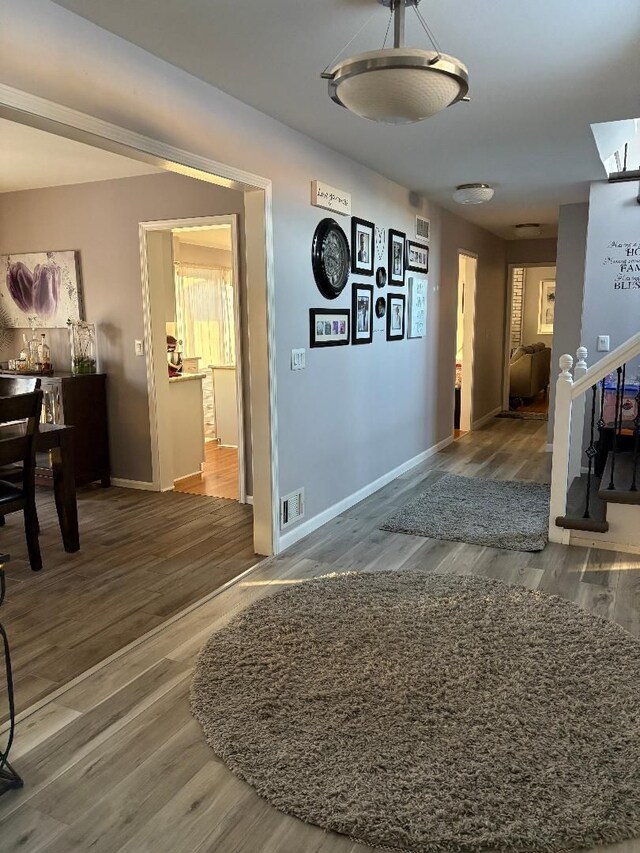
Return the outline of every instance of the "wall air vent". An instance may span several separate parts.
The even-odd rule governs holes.
[[[430,220],[416,214],[416,237],[423,240],[428,241],[430,240]]]
[[[281,498],[280,511],[280,526],[283,530],[296,522],[304,516],[304,489],[302,488]]]

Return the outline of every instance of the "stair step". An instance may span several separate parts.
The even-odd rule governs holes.
[[[608,532],[609,525],[606,519],[606,504],[599,498],[597,481],[592,477],[589,514],[589,518],[583,518],[585,505],[587,485],[587,475],[583,474],[575,478],[567,494],[567,510],[565,516],[556,518],[556,525],[566,529],[604,533]]]
[[[615,460],[614,479],[615,489],[608,489],[611,478],[611,470],[613,462],[613,455],[611,451],[608,455],[598,494],[601,500],[607,503],[634,504],[640,505],[640,490],[631,491],[630,487],[633,479],[633,454],[625,452],[616,454]],[[640,470],[638,479],[640,483]]]

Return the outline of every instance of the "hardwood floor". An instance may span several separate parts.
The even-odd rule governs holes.
[[[44,570],[35,574],[28,565],[21,513],[8,516],[0,534],[1,549],[13,558],[6,568],[7,596],[0,617],[11,638],[17,705],[19,711],[86,670],[242,572],[260,559],[253,552],[252,507],[225,500],[180,494],[97,487],[78,491],[81,549],[77,554],[64,553],[51,490],[38,490],[38,502]],[[6,719],[5,695],[0,690],[0,719]]]
[[[221,446],[214,442],[205,442],[205,460],[202,475],[182,480],[174,486],[176,492],[225,498],[239,500],[238,465],[238,451],[236,447]]]
[[[379,531],[378,525],[384,518],[448,470],[459,474],[547,481],[551,456],[545,453],[546,423],[497,419],[485,428],[466,436],[315,532],[279,557],[266,560],[237,583],[68,688],[52,702],[26,717],[19,725],[13,763],[26,779],[25,788],[0,797],[0,835],[3,851],[62,853],[91,850],[97,853],[325,853],[372,853],[371,849],[277,812],[223,766],[210,750],[189,710],[188,693],[195,656],[208,637],[254,600],[286,585],[334,571],[404,569],[485,575],[564,596],[588,610],[616,621],[640,637],[640,557],[551,544],[541,553],[512,552]],[[640,840],[597,850],[639,853]]]
[[[521,405],[518,406],[513,410],[522,413],[537,413],[548,414],[549,404],[549,396],[546,391],[542,391],[535,397],[527,401],[523,401]]]

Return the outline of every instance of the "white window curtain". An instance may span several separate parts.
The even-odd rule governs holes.
[[[176,264],[176,314],[178,337],[183,341],[182,350],[184,357],[201,357],[200,367],[205,369],[210,365],[236,366],[232,270],[220,267],[205,267]]]

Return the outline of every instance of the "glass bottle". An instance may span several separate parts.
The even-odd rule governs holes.
[[[41,340],[38,346],[38,366],[41,371],[49,371],[51,366],[50,348],[46,341],[46,334],[41,332]]]

